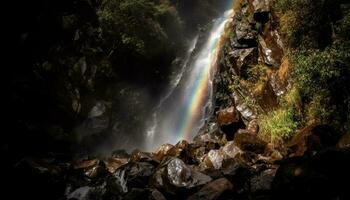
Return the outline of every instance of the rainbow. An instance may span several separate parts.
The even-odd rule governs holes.
[[[184,139],[188,141],[192,140],[193,134],[193,126],[203,106],[204,101],[209,91],[210,78],[211,74],[216,66],[219,51],[221,48],[222,43],[220,42],[222,38],[225,33],[225,25],[229,20],[233,14],[233,10],[228,10],[230,11],[225,12],[225,16],[221,19],[219,21],[216,26],[214,25],[212,33],[204,49],[200,53],[199,59],[205,59],[203,64],[203,60],[196,62],[195,63],[194,67],[198,67],[200,71],[194,75],[193,79],[191,80],[190,89],[187,93],[188,97],[185,96],[185,102],[184,102],[186,106],[183,113],[180,114],[180,119],[174,139],[176,142],[180,140]],[[232,8],[232,1],[230,1],[230,8]]]

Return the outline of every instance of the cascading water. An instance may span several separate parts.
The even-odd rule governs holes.
[[[188,50],[188,55],[181,71],[175,80],[175,84],[164,97],[157,108],[153,116],[154,123],[147,132],[145,140],[145,149],[150,151],[162,144],[167,143],[175,143],[182,139],[190,141],[204,123],[207,117],[211,112],[212,94],[213,93],[212,82],[220,46],[220,40],[225,31],[225,25],[231,18],[234,11],[230,10],[225,12],[223,16],[215,20],[207,40],[193,60],[193,62],[189,62],[191,53],[195,48],[195,44]]]

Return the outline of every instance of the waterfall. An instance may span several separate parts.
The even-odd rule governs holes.
[[[206,41],[200,49],[196,49],[196,54],[194,58],[191,58],[192,51],[196,48],[195,46],[197,39],[194,40],[187,53],[185,61],[179,74],[175,77],[173,85],[161,100],[153,115],[153,123],[147,131],[144,146],[147,151],[152,151],[161,144],[168,143],[175,143],[182,139],[191,140],[205,122],[207,117],[211,113],[213,89],[212,82],[215,72],[218,55],[220,48],[220,40],[225,31],[225,25],[231,18],[234,10],[227,10],[220,18],[215,19]]]

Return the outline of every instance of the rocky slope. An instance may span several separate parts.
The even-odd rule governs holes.
[[[341,136],[328,126],[313,124],[302,129],[298,133],[290,142],[277,144],[260,136],[259,115],[269,112],[281,106],[279,98],[291,89],[289,74],[289,61],[284,57],[287,49],[282,43],[278,20],[271,2],[267,0],[243,0],[236,3],[236,12],[232,22],[228,27],[228,34],[222,45],[219,68],[215,81],[216,92],[215,103],[215,113],[210,123],[203,127],[192,143],[181,141],[175,145],[165,144],[153,153],[136,151],[130,154],[120,149],[106,158],[83,158],[73,161],[61,159],[58,155],[48,158],[33,158],[23,159],[16,164],[11,185],[21,188],[22,194],[40,199],[77,199],[81,200],[100,199],[153,199],[157,200],[172,199],[323,199],[349,199],[346,182],[350,179],[349,163],[350,155],[349,147],[350,143],[348,134]]]

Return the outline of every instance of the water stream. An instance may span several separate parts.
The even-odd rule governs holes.
[[[197,38],[193,40],[192,44],[189,48],[185,61],[179,73],[175,78],[171,87],[161,100],[153,115],[153,121],[147,131],[144,145],[146,150],[151,151],[160,145],[166,143],[170,143],[174,144],[182,139],[191,141],[212,111],[212,96],[213,90],[212,82],[215,72],[218,55],[220,48],[220,40],[225,32],[225,25],[231,18],[233,11],[228,9],[221,17],[214,20],[212,27],[204,44],[198,49],[196,49]],[[196,55],[191,54],[195,49]]]

